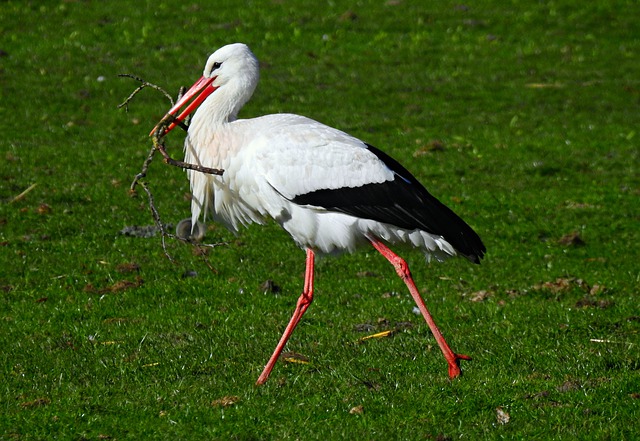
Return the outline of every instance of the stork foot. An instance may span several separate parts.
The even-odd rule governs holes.
[[[456,378],[462,374],[460,366],[460,360],[464,360],[471,361],[472,359],[471,357],[466,355],[453,353],[453,360],[448,359],[447,361],[449,365],[449,375],[450,379]]]

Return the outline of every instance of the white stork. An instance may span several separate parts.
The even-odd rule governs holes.
[[[239,111],[252,95],[260,78],[258,60],[245,44],[237,43],[218,48],[207,60],[203,75],[168,112],[181,122],[195,109],[184,144],[186,162],[225,170],[221,176],[188,170],[192,194],[192,225],[206,213],[235,232],[242,224],[263,223],[270,217],[281,225],[307,254],[304,287],[291,319],[256,384],[262,384],[267,380],[288,339],[313,299],[314,258],[316,254],[332,254],[342,251],[351,251],[368,242],[388,260],[405,283],[433,334],[447,361],[450,379],[461,374],[459,361],[471,358],[452,351],[436,325],[413,281],[407,263],[385,245],[403,243],[423,250],[427,258],[441,260],[459,254],[478,264],[486,250],[479,236],[457,215],[434,197],[398,162],[380,150],[343,132],[302,116],[291,114],[277,114],[248,119],[237,119]],[[165,134],[174,128],[176,123],[166,129]]]

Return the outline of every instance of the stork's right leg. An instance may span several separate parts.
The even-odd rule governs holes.
[[[272,355],[258,379],[256,383],[258,385],[264,384],[267,380],[274,366],[282,352],[289,338],[305,312],[313,300],[314,259],[314,254],[311,249],[307,249],[305,279],[303,291],[297,302],[296,307],[288,325],[283,334]]]

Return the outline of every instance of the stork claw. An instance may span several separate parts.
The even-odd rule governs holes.
[[[462,374],[462,370],[460,369],[459,362],[460,360],[464,360],[471,361],[472,359],[471,357],[466,355],[453,353],[453,360],[447,360],[449,364],[449,375],[450,379],[456,378]]]

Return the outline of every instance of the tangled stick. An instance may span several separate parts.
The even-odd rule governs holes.
[[[154,222],[161,233],[163,250],[170,262],[176,262],[167,251],[166,244],[166,237],[194,244],[201,252],[203,247],[215,247],[227,243],[205,244],[199,244],[189,239],[168,233],[155,205],[153,196],[146,181],[144,181],[151,163],[156,152],[160,152],[163,157],[163,162],[181,168],[214,175],[222,175],[224,171],[220,169],[216,169],[188,163],[174,159],[167,153],[164,138],[167,132],[167,128],[173,123],[180,126],[183,130],[187,131],[189,126],[178,120],[172,114],[168,114],[158,123],[151,136],[153,145],[143,164],[140,172],[135,175],[129,190],[131,195],[135,195],[137,186],[139,183],[147,195]],[[171,96],[161,87],[130,74],[121,74],[117,76],[131,78],[141,83],[118,107],[128,111],[130,101],[142,90],[147,86],[161,92],[170,100],[172,108],[175,103]],[[184,93],[185,89],[181,88],[178,95],[178,101]],[[205,258],[206,263],[211,270],[215,270]]]
[[[165,163],[178,167],[202,172],[207,174],[222,175],[224,171],[220,169],[216,169],[188,163],[174,159],[167,153],[164,141],[164,137],[169,126],[173,123],[180,126],[183,130],[188,131],[188,126],[182,122],[177,120],[173,115],[167,114],[158,124],[151,135],[153,146],[148,156],[144,162],[141,172],[136,175],[130,189],[133,192],[139,180],[147,175],[146,173],[156,151],[162,154]],[[128,111],[129,102],[142,90],[146,87],[150,87],[159,91],[167,97],[171,103],[172,108],[175,103],[171,96],[163,89],[136,76],[129,74],[120,74],[117,76],[131,78],[141,83],[117,108],[123,108]],[[178,95],[178,101],[184,92],[184,88],[181,88]]]
[[[119,74],[118,77],[126,77],[131,78],[141,83],[141,85],[133,91],[125,101],[118,106],[118,108],[125,107],[125,111],[129,112],[128,111],[128,104],[133,98],[136,94],[146,87],[150,87],[155,89],[159,91],[165,95],[171,103],[171,107],[175,104],[173,99],[170,94],[160,87],[154,84],[148,82],[134,75],[130,74]],[[180,92],[178,99],[183,93],[182,88]]]

